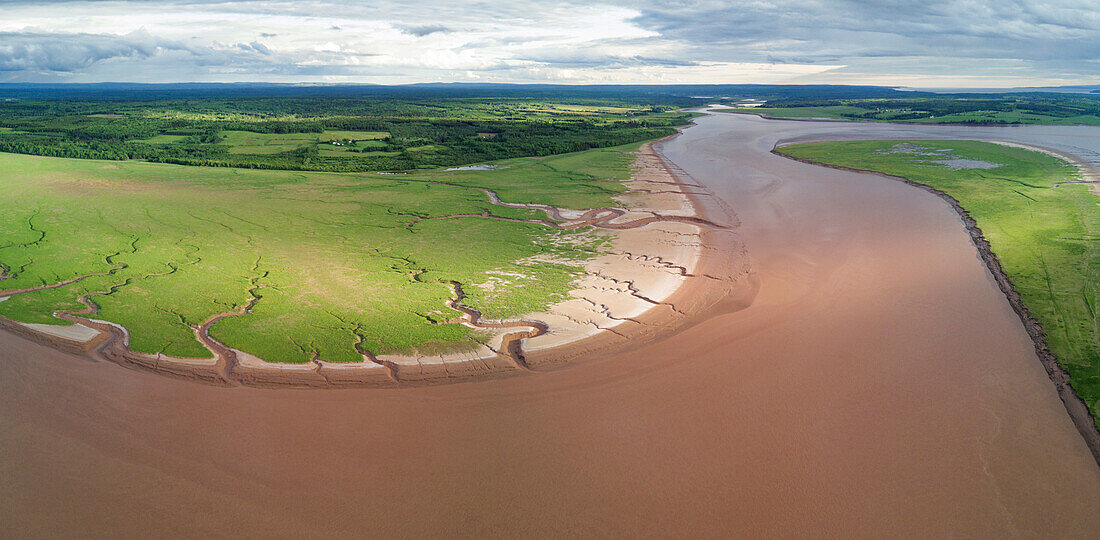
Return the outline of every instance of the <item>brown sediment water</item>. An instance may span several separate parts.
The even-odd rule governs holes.
[[[1034,344],[1036,355],[1054,386],[1070,417],[1096,461],[1100,466],[1100,432],[1087,404],[1074,390],[1070,375],[1050,350],[1046,341],[1046,335],[1040,322],[1032,316],[1029,309],[1007,275],[991,245],[984,235],[977,222],[956,199],[944,191],[901,177],[868,170],[858,169],[793,157],[780,152],[775,147],[773,153],[796,161],[834,169],[868,174],[898,181],[933,194],[942,199],[959,215],[981,258],[997,285],[1019,317],[1024,328]],[[1034,147],[1012,143],[999,143],[1041,151],[1045,150]],[[1087,181],[1055,183],[1051,189],[1070,183],[1090,183]],[[1084,169],[1078,162],[1077,167]]]
[[[824,135],[830,126],[711,115],[664,145],[664,154],[736,211],[758,287],[750,305],[738,310],[716,308],[671,336],[565,369],[456,385],[324,392],[198,385],[59,352],[5,332],[0,342],[0,524],[27,536],[142,534],[322,536],[483,536],[1088,537],[1100,530],[1100,472],[1070,421],[1013,310],[987,271],[954,210],[932,194],[881,178],[794,162],[768,153],[780,139]]]

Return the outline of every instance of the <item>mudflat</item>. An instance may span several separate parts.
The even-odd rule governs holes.
[[[207,305],[209,297],[194,287],[184,286],[185,298],[172,300],[142,289],[137,295],[142,300],[202,304],[204,310],[199,323],[178,317],[154,328],[143,327],[132,317],[151,306],[130,306],[122,311],[132,327],[120,324],[116,316],[103,316],[98,302],[139,280],[172,276],[180,266],[169,261],[164,272],[122,278],[115,273],[130,269],[130,264],[107,257],[113,268],[57,281],[0,290],[0,301],[57,290],[93,278],[111,278],[103,290],[66,291],[72,309],[51,309],[49,302],[16,315],[37,320],[75,323],[71,326],[21,322],[0,315],[0,327],[62,350],[85,352],[91,358],[223,386],[364,387],[450,383],[550,368],[581,359],[606,356],[607,348],[621,349],[669,333],[730,296],[729,291],[753,292],[743,252],[727,248],[736,242],[736,225],[722,207],[713,210],[722,217],[718,223],[699,215],[692,200],[710,193],[674,172],[647,142],[635,151],[608,150],[629,178],[621,181],[626,190],[610,199],[622,206],[577,210],[536,203],[503,202],[495,190],[476,187],[494,206],[543,212],[548,219],[520,218],[480,213],[445,214],[432,217],[408,216],[412,224],[438,220],[466,220],[532,224],[560,231],[582,229],[575,237],[527,239],[530,244],[555,243],[564,250],[547,246],[520,260],[489,263],[516,263],[516,269],[490,268],[474,280],[412,279],[428,288],[445,283],[451,296],[439,303],[457,315],[447,323],[477,329],[478,335],[399,353],[376,353],[383,341],[366,341],[357,332],[368,327],[398,339],[406,332],[443,325],[421,319],[404,325],[396,316],[356,326],[329,346],[317,347],[308,362],[287,362],[286,351],[271,351],[278,363],[234,347],[236,337],[218,338],[217,326],[225,321],[258,316],[266,290],[259,272],[248,280],[247,299],[222,312]],[[548,265],[573,275],[559,285],[569,294],[551,293],[540,309],[510,317],[483,317],[481,305],[486,293],[507,293],[552,281],[545,275],[520,272]],[[181,357],[131,344],[136,340],[158,340],[182,326],[191,331],[174,350],[185,350],[197,344],[210,355]],[[296,324],[286,321],[258,332],[274,340],[294,333]],[[356,314],[393,303],[379,297],[350,302]],[[335,285],[328,280],[312,280],[304,288],[317,292],[321,282],[351,294],[363,287],[349,284]],[[0,265],[0,279],[34,280]],[[333,328],[306,325],[312,343]],[[35,173],[17,169],[12,176],[32,183],[42,180]],[[586,243],[595,254],[587,258],[568,252]],[[386,276],[386,271],[356,270],[354,275],[375,278]],[[471,307],[465,304],[469,290],[480,290]],[[374,230],[402,231],[400,226],[374,226]],[[80,167],[83,163],[53,161],[52,165]],[[169,243],[160,236],[146,243],[156,246]],[[269,248],[253,246],[260,261]],[[257,220],[279,212],[268,209],[255,216]],[[584,163],[593,163],[592,156],[572,155]],[[704,249],[714,239],[724,249]],[[212,282],[221,280],[210,273],[198,273]],[[379,288],[393,295],[397,285]],[[514,310],[512,303],[498,299],[498,303]],[[217,265],[202,270],[218,273]],[[34,213],[26,225],[34,228]],[[138,253],[135,242],[129,255]],[[198,254],[189,261],[200,264]],[[610,178],[598,182],[621,182]]]
[[[0,338],[0,523],[33,536],[98,533],[323,536],[342,534],[409,536],[696,536],[700,535],[843,536],[1086,536],[1100,529],[1100,473],[1047,378],[1018,319],[984,267],[958,218],[942,200],[917,189],[879,177],[806,165],[769,154],[775,143],[821,125],[712,114],[664,145],[663,154],[733,209],[740,219],[737,249],[746,248],[760,289],[747,309],[716,311],[678,332],[627,352],[549,372],[444,386],[330,391],[215,387],[190,383],[58,352],[7,333]]]

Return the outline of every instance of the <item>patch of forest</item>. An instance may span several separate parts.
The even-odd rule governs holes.
[[[626,144],[669,135],[692,117],[674,105],[652,101],[605,99],[540,100],[509,98],[406,99],[387,97],[273,97],[143,101],[61,100],[11,100],[0,103],[0,152],[89,159],[137,160],[188,165],[347,172],[366,171],[397,171],[444,167],[509,158],[551,155]],[[237,144],[250,138],[241,133],[271,136],[257,144]]]
[[[920,94],[910,98],[860,98],[826,99],[810,96],[791,97],[770,100],[763,107],[739,110],[743,112],[754,112],[776,117],[807,117],[802,111],[812,111],[814,117],[819,117],[863,121],[970,124],[1063,124],[1100,125],[1100,95],[1063,93],[1023,93],[1019,94],[956,94],[934,95]]]

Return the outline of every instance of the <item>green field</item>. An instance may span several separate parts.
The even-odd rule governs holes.
[[[668,97],[617,99],[486,97],[480,99],[375,97],[308,98],[304,97],[130,101],[96,100],[20,100],[0,102],[0,152],[105,160],[135,160],[186,165],[335,172],[365,172],[425,170],[520,157],[552,155],[628,144],[670,135],[693,116],[666,103]]]
[[[986,123],[997,124],[1043,124],[1066,125],[1100,125],[1100,116],[1093,114],[1062,117],[1051,117],[1046,115],[1022,111],[974,111],[950,114],[936,117],[918,118],[911,120],[916,123],[947,123],[980,124]]]
[[[1100,115],[1082,115],[1054,118],[1045,115],[1020,111],[970,111],[937,116],[933,112],[916,110],[906,108],[890,109],[874,112],[851,106],[828,106],[812,107],[747,107],[722,110],[718,112],[733,112],[759,114],[771,118],[848,120],[863,121],[925,123],[974,124],[1045,124],[1068,125],[1100,125]]]
[[[161,134],[145,139],[140,140],[139,142],[150,144],[173,144],[182,142],[186,140],[188,136],[186,135],[177,135]]]
[[[284,134],[268,133],[257,133],[245,131],[225,131],[218,134],[222,139],[219,143],[229,147],[229,154],[250,154],[263,155],[294,151],[302,147],[316,147],[323,150],[336,149],[343,151],[357,149],[361,140],[365,143],[364,148],[386,148],[386,144],[378,139],[390,137],[388,132],[366,132],[339,130],[317,133],[288,133]],[[331,142],[339,142],[342,146],[333,146]],[[151,139],[144,142],[153,142]],[[350,140],[350,145],[345,145]],[[161,135],[160,137],[172,137]]]
[[[362,361],[358,347],[373,353],[472,349],[480,337],[473,328],[446,322],[461,314],[446,307],[451,279],[465,285],[466,304],[495,319],[535,311],[564,298],[582,262],[602,249],[602,241],[585,231],[563,231],[542,225],[473,217],[431,220],[425,218],[471,213],[513,218],[546,218],[542,212],[492,205],[480,187],[495,190],[504,201],[545,203],[574,209],[607,206],[625,187],[604,178],[628,178],[634,145],[547,157],[504,160],[488,171],[437,171],[396,175],[325,173],[194,167],[138,162],[115,162],[0,154],[0,240],[0,264],[10,275],[0,289],[11,290],[54,284],[80,276],[90,276],[69,285],[14,296],[0,303],[0,315],[24,322],[65,324],[51,314],[83,307],[75,300],[88,293],[101,310],[95,317],[121,324],[131,331],[133,350],[187,357],[209,357],[190,327],[243,304],[254,293],[259,299],[251,314],[226,318],[210,329],[213,336],[230,346],[275,362],[306,362],[315,356],[331,362]]]
[[[1019,95],[1006,94],[1002,95],[945,95],[934,97],[922,96],[909,98],[841,99],[817,99],[809,97],[768,101],[765,107],[745,107],[719,110],[723,112],[755,113],[774,118],[804,118],[888,122],[969,124],[1043,124],[1066,125],[1100,125],[1100,99],[1095,96],[1075,95],[1025,94]]]
[[[355,141],[374,141],[390,137],[389,132],[369,131],[327,130],[317,135],[320,142],[350,140]]]
[[[1031,314],[1042,324],[1048,346],[1072,377],[1072,386],[1089,406],[1095,418],[1100,418],[1100,319],[1096,313],[1100,298],[1100,207],[1096,196],[1081,184],[1055,184],[1077,179],[1076,170],[1060,159],[1032,151],[979,142],[953,141],[855,141],[799,144],[781,147],[778,151],[796,158],[901,176],[935,188],[957,199],[976,221]],[[973,168],[952,168],[952,163]],[[975,162],[950,162],[958,158]]]

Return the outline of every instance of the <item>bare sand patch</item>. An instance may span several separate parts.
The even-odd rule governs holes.
[[[75,341],[86,342],[91,340],[98,336],[100,332],[81,324],[74,324],[65,326],[59,325],[28,323],[19,323],[34,331],[49,335],[63,338]]]

